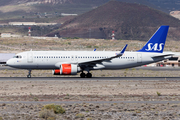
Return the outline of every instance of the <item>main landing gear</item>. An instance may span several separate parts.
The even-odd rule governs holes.
[[[86,78],[84,77],[88,78],[92,78],[92,74],[88,72],[86,75],[83,71],[80,75],[81,78]]]
[[[31,78],[31,70],[29,70],[29,75],[28,73],[27,78]]]

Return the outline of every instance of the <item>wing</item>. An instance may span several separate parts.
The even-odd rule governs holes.
[[[78,64],[81,68],[85,70],[85,69],[89,69],[87,70],[92,69],[102,69],[106,67],[102,65],[102,62],[106,61],[107,62],[112,62],[109,60],[115,59],[113,58],[117,58],[123,55],[128,45],[126,44],[123,49],[122,49],[120,53],[119,53],[114,56],[113,56],[106,58],[98,59],[86,61],[82,61],[78,62]]]
[[[119,53],[114,56],[109,57],[109,58],[95,59],[96,60],[83,61],[77,62],[80,64],[95,63],[100,63],[104,61],[109,61],[115,58],[117,58],[123,55],[128,45],[129,44],[126,44],[123,49],[122,49],[120,53]]]
[[[61,64],[75,64],[81,66],[81,68],[86,69],[84,68],[96,66],[97,64],[102,67],[104,66],[99,65],[103,62],[106,61],[107,62],[111,62],[109,61],[115,58],[119,57],[123,55],[128,45],[126,44],[122,50],[121,51],[121,52],[113,56],[109,57],[107,57],[99,59],[98,59],[89,60],[81,61],[67,62],[69,63],[66,62],[62,62],[64,63],[60,62],[59,62],[54,65],[58,68]]]

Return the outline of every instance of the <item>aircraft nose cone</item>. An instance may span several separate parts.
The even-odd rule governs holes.
[[[11,66],[12,66],[13,62],[10,58],[6,63],[6,65]]]

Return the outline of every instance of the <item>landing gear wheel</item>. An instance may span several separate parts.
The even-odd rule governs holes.
[[[31,78],[31,75],[27,75],[27,78]]]
[[[86,77],[88,78],[92,78],[92,74],[91,73],[87,73]]]
[[[27,78],[31,78],[31,70],[29,70],[29,75],[28,73]]]
[[[81,78],[85,78],[85,73],[81,73],[80,76]]]

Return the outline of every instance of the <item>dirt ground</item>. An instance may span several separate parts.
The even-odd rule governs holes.
[[[5,120],[70,120],[74,119],[81,120],[124,120],[131,119],[140,120],[138,119],[147,120],[167,120],[172,119],[176,120],[180,119],[179,114],[180,116],[180,103],[176,103],[170,104],[169,101],[180,101],[180,82],[178,79],[174,81],[170,81],[168,79],[161,81],[156,81],[152,80],[148,81],[141,80],[137,81],[132,80],[100,81],[93,81],[89,80],[83,81],[72,81],[74,80],[66,81],[57,81],[59,80],[51,81],[10,81],[0,81],[1,86],[0,87],[0,119]],[[43,103],[48,101],[52,103],[60,101],[68,102],[63,104],[55,104],[57,105],[61,105],[66,112],[62,114],[56,114],[50,110],[44,110],[43,108],[45,104]],[[125,103],[122,101],[137,101],[141,103]],[[158,101],[158,103],[148,103],[149,101]],[[112,103],[102,103],[105,101],[109,101]],[[25,101],[29,103],[21,103],[21,101]],[[79,103],[73,102],[75,101],[82,101]],[[9,101],[11,103],[5,103],[5,101]],[[93,103],[93,101],[98,101],[98,103]],[[161,101],[166,101],[165,103],[161,103]],[[15,102],[19,101],[19,103],[12,103]],[[147,103],[143,103],[146,101]]]
[[[81,120],[128,120],[126,119],[158,120],[162,119],[167,120],[172,119],[176,120],[180,119],[180,103],[176,103],[170,104],[169,101],[180,101],[180,82],[178,78],[179,74],[179,71],[159,71],[128,69],[123,70],[111,71],[97,71],[93,72],[94,76],[104,77],[108,76],[109,77],[121,77],[142,77],[155,76],[167,77],[164,81],[152,80],[147,81],[143,80],[128,80],[100,81],[84,80],[86,81],[79,80],[62,81],[57,80],[53,81],[43,81],[43,79],[38,81],[34,81],[26,80],[22,81],[16,80],[12,81],[0,81],[0,119],[5,120],[70,120],[74,119]],[[42,103],[48,101],[52,103],[60,101],[69,102],[71,101],[72,103],[56,104],[57,105],[61,105],[66,112],[62,114],[56,114],[50,110],[51,111],[42,109],[44,105],[46,105]],[[0,70],[0,77],[26,77],[28,71],[20,70]],[[54,77],[49,70],[36,70],[31,73],[35,77],[41,77]],[[123,101],[138,101],[141,103],[123,103]],[[171,81],[168,80],[168,77],[173,77],[177,77],[177,80]],[[144,103],[144,101],[159,101],[159,103]],[[81,103],[73,103],[75,101],[81,101]],[[105,101],[109,101],[112,103],[102,103]],[[25,101],[30,103],[21,103],[21,101]],[[93,101],[97,101],[100,103],[93,103]],[[161,103],[161,101],[168,101],[165,103]],[[5,103],[5,101],[9,101],[11,103]],[[12,103],[16,101],[19,101],[19,103]],[[59,76],[55,76],[57,77],[62,78]]]

